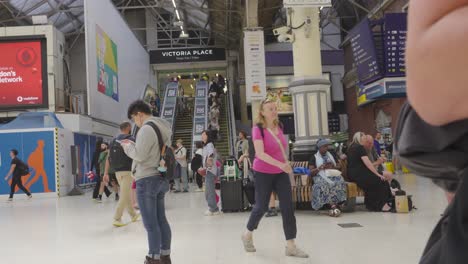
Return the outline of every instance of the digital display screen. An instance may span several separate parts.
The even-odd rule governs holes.
[[[46,41],[45,37],[9,37],[7,38],[0,38],[0,110],[7,110],[35,108],[48,108],[47,62]]]

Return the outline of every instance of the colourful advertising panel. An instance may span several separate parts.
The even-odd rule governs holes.
[[[116,101],[119,101],[119,96],[118,87],[119,83],[118,76],[118,59],[117,46],[111,38],[96,24],[96,45],[97,65],[98,87],[98,91],[112,98]]]
[[[46,44],[45,38],[37,38],[32,37],[27,39],[0,38],[0,109],[44,108],[48,108],[47,85],[47,67]]]

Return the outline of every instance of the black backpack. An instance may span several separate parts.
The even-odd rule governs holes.
[[[167,171],[163,173],[163,176],[169,180],[173,180],[175,178],[176,174],[177,164],[174,153],[172,148],[168,147],[164,142],[160,131],[156,124],[152,122],[148,122],[147,124],[152,127],[155,132],[157,136],[157,138],[160,148],[161,153],[161,157],[165,162],[166,170]],[[159,160],[157,166],[158,168],[159,166]]]
[[[118,139],[114,139],[111,143],[109,147],[109,161],[111,168],[115,171],[130,171],[132,166],[132,159],[127,156],[124,151],[121,145],[121,144],[116,141]],[[127,139],[131,137],[131,135],[127,135],[124,139]]]
[[[29,174],[30,172],[28,165],[24,162],[20,160],[19,159],[19,163],[17,165],[17,171],[20,176],[25,176]]]
[[[199,154],[195,154],[191,162],[191,170],[195,172],[200,168],[202,167],[203,159],[201,155]]]

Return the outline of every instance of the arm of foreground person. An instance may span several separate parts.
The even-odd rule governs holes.
[[[146,125],[141,127],[140,131],[138,132],[138,136],[135,143],[131,141],[127,140],[123,140],[121,144],[124,150],[125,154],[133,160],[139,162],[141,162],[147,159],[153,146],[159,148],[159,143],[156,139],[155,133],[152,127]]]
[[[468,90],[466,86],[468,82],[468,49],[468,0],[411,0],[409,11],[408,37],[406,53],[408,94],[409,100],[416,111],[425,121],[433,125],[443,125],[455,121],[468,118],[468,105],[465,100],[468,96]]]

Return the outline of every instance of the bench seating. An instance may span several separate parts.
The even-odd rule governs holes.
[[[311,207],[312,195],[312,188],[313,182],[312,178],[308,175],[299,174],[295,174],[296,186],[292,189],[293,200],[297,209],[302,210],[308,210],[312,209]],[[346,161],[344,161],[339,164],[344,168],[343,173],[343,177],[347,184],[347,200],[345,205],[343,211],[347,212],[354,211],[356,203],[356,197],[364,196],[363,190],[358,187],[355,182],[349,182],[346,173]],[[306,161],[295,161],[290,163],[292,168],[304,167],[308,169],[309,163]]]

